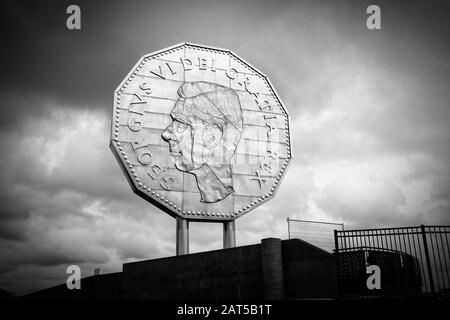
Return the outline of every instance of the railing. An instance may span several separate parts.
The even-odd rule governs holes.
[[[334,231],[335,251],[337,267],[339,290],[342,298],[349,297],[355,298],[393,296],[401,297],[410,296],[440,298],[450,298],[450,226],[422,226],[413,227]],[[381,289],[369,289],[365,283],[369,275],[366,268],[371,265],[376,265],[380,268],[381,282]]]
[[[287,219],[288,227],[288,239],[299,238],[312,244],[329,252],[333,252],[334,247],[333,230],[344,230],[344,223],[333,223],[329,222],[315,221],[292,219],[288,217]]]

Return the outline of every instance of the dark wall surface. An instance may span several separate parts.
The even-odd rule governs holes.
[[[87,299],[91,300],[114,299],[153,299],[157,300],[174,299],[188,300],[193,299],[221,300],[226,299],[274,299],[333,298],[337,297],[337,285],[335,260],[333,255],[304,241],[298,239],[284,240],[270,238],[263,240],[264,245],[259,244],[172,257],[123,264],[123,272],[94,276],[82,279],[81,290],[68,290],[65,284],[33,293],[19,298],[24,299]],[[279,245],[267,245],[275,242]]]
[[[254,245],[167,258],[125,264],[123,271],[123,297],[128,299],[264,299],[261,245]],[[337,294],[337,284],[335,259],[333,255],[304,241],[296,239],[282,241],[281,251],[284,285],[284,298],[288,299],[311,298],[335,298]]]
[[[300,239],[287,240],[282,242],[283,262],[284,280],[285,296],[292,299],[301,298],[336,298],[338,294],[336,265],[334,255]]]
[[[262,298],[260,250],[260,245],[253,245],[228,249],[146,261],[124,264],[123,273],[123,298],[128,299],[241,299]]]

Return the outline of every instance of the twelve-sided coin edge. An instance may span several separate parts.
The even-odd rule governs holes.
[[[289,123],[289,115],[275,90],[266,76],[240,57],[228,50],[187,43],[183,43],[175,46],[142,56],[123,81],[116,89],[114,93],[113,112],[110,146],[127,178],[134,192],[168,213],[174,217],[179,216],[183,218],[208,221],[215,220],[234,220],[274,197],[280,183],[289,164],[292,157]],[[180,206],[172,202],[161,194],[157,190],[153,190],[141,181],[133,165],[126,155],[122,144],[119,139],[119,125],[121,96],[129,84],[134,78],[139,70],[144,67],[146,62],[170,53],[185,49],[186,48],[222,54],[226,54],[237,63],[253,71],[255,75],[261,78],[270,91],[281,110],[285,119],[285,125],[286,135],[285,140],[287,147],[287,158],[282,162],[279,170],[274,178],[274,182],[270,189],[270,191],[244,206],[236,210],[232,213],[216,212],[195,212],[183,210]]]

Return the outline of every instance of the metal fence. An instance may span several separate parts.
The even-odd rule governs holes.
[[[334,248],[333,230],[344,230],[344,223],[333,223],[329,222],[313,221],[292,219],[288,217],[287,219],[288,227],[288,239],[299,238],[312,244],[329,252],[333,252]]]
[[[364,298],[371,297],[412,297],[450,298],[450,226],[421,226],[414,227],[390,228],[339,231],[334,231],[335,251],[337,267],[339,290],[342,297]],[[367,289],[366,281],[368,276],[366,269],[370,265],[379,265],[381,276],[381,289]]]

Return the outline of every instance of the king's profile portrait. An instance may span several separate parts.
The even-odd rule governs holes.
[[[200,195],[200,202],[211,203],[221,201],[234,192],[232,178],[232,167],[231,162],[241,138],[243,127],[243,119],[240,101],[236,92],[230,88],[209,82],[200,81],[184,83],[177,89],[178,98],[170,114],[172,121],[160,136],[169,144],[169,152],[176,168],[181,171],[189,173],[195,176]]]

